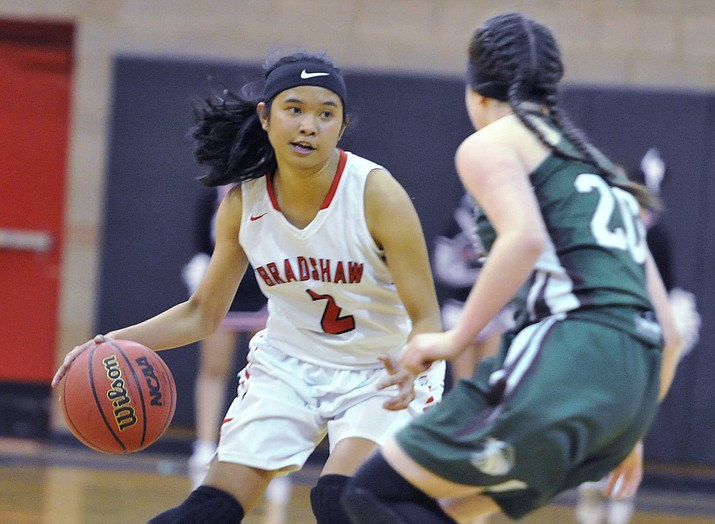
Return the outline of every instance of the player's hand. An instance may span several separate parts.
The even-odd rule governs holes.
[[[639,441],[631,452],[608,476],[604,487],[603,494],[617,500],[634,496],[641,482],[643,474],[643,446],[642,441]]]
[[[428,369],[433,362],[440,360],[449,360],[455,356],[460,352],[454,346],[452,339],[451,333],[448,331],[443,333],[425,333],[417,335],[408,342],[399,359],[399,362],[401,366],[416,376]]]
[[[96,335],[93,339],[73,348],[65,357],[62,364],[56,372],[52,380],[51,385],[53,388],[58,386],[64,376],[66,375],[70,368],[72,363],[81,353],[106,341],[104,335]]]
[[[378,383],[378,389],[384,389],[396,385],[398,388],[398,393],[384,403],[383,407],[388,410],[395,411],[404,409],[415,399],[414,384],[415,375],[400,366],[396,360],[387,355],[380,355],[379,360],[383,363],[388,375]]]

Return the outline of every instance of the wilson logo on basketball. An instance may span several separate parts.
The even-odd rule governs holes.
[[[150,405],[155,406],[163,406],[162,395],[160,383],[155,373],[155,370],[146,357],[140,357],[134,361],[140,366],[148,387],[151,398]]]
[[[107,392],[107,396],[112,402],[114,418],[120,431],[123,431],[137,423],[137,419],[134,408],[131,404],[131,400],[128,394],[123,376],[115,355],[110,355],[102,360],[106,370],[106,374],[111,382],[111,387]]]

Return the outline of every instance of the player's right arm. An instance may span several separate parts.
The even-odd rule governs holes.
[[[92,340],[74,348],[69,352],[52,380],[52,386],[56,387],[71,365],[72,361],[82,352],[107,339],[123,339],[135,341],[157,351],[186,345],[205,338],[217,329],[227,313],[248,265],[248,259],[238,241],[242,208],[240,186],[228,194],[219,207],[216,220],[216,241],[214,251],[205,276],[196,290],[189,299],[143,322],[94,337]]]
[[[546,228],[528,177],[529,171],[513,147],[502,144],[502,140],[480,131],[465,140],[458,150],[455,159],[460,179],[467,190],[474,196],[496,230],[497,236],[479,276],[474,284],[456,325],[443,333],[429,333],[416,336],[408,344],[400,359],[402,366],[417,373],[431,362],[440,359],[449,360],[459,356],[514,296],[533,270],[535,263],[547,240]]]

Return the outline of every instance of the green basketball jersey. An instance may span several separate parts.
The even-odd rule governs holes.
[[[640,206],[632,195],[621,189],[610,185],[588,164],[568,159],[552,154],[529,175],[548,234],[547,245],[537,261],[533,272],[514,300],[517,329],[559,312],[603,322],[632,332],[642,338],[652,340],[660,338],[659,326],[645,312],[652,310],[645,283],[645,262],[648,253],[645,238],[646,230],[640,218]],[[477,233],[488,252],[494,241],[495,233],[482,211],[476,207]]]

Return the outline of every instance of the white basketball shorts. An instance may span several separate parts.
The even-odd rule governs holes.
[[[327,434],[331,453],[337,442],[345,438],[360,437],[381,444],[413,418],[441,400],[444,386],[445,362],[435,363],[415,380],[415,399],[406,410],[390,411],[383,408],[382,404],[396,393],[396,387],[378,391],[376,384],[387,373],[381,365],[373,369],[347,370],[316,366],[287,355],[263,343],[260,334],[251,340],[247,366],[240,372],[237,395],[228,410],[221,428],[217,454],[219,461],[236,463],[260,469],[285,472],[301,468],[319,443]]]

